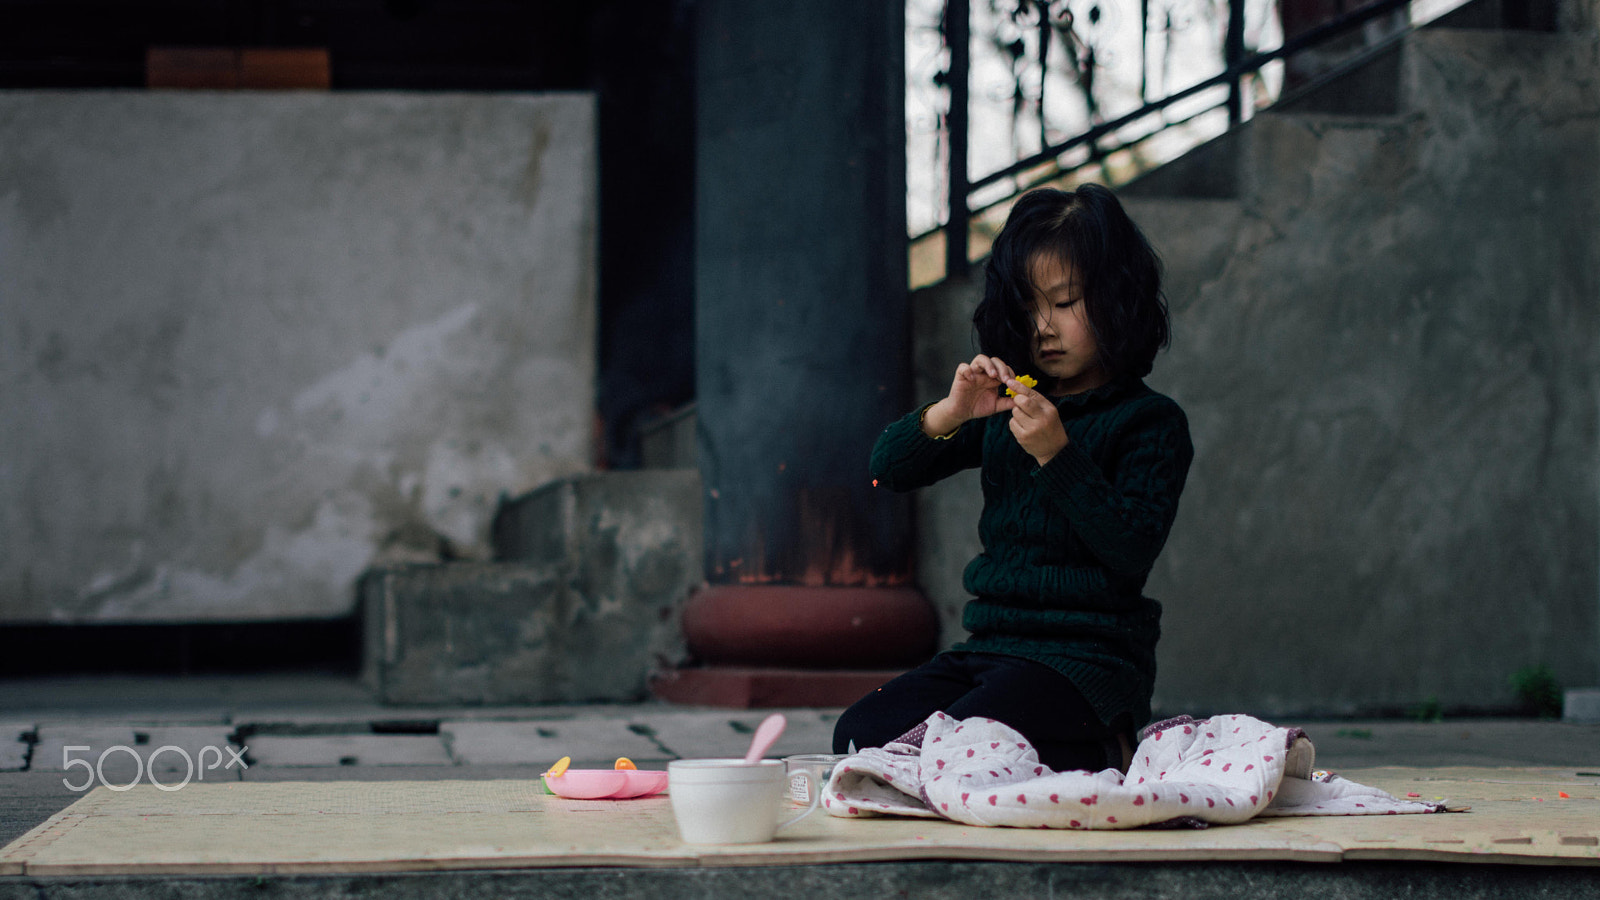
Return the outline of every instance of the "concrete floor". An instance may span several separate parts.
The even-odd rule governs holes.
[[[420,780],[534,778],[562,755],[577,766],[610,766],[619,755],[651,768],[677,757],[742,755],[754,726],[771,711],[681,708],[657,704],[516,708],[383,706],[351,678],[312,675],[177,678],[67,678],[0,681],[0,846],[11,841],[83,795],[72,787],[100,777],[112,784],[128,783],[160,746],[184,747],[194,757],[211,745],[209,780]],[[1014,882],[1013,896],[1044,896],[1086,878],[1118,896],[1124,889],[1146,895],[1144,878],[1167,879],[1189,896],[1242,896],[1228,891],[1222,871],[1275,872],[1273,891],[1320,890],[1326,876],[1314,866],[1211,867],[1202,879],[1193,865],[1128,867],[1037,867],[1009,865],[905,863],[764,869],[758,878],[713,871],[652,873],[652,896],[747,896],[780,890],[798,896],[852,896],[882,879],[941,885],[938,896],[950,896],[958,884]],[[1375,766],[1565,766],[1600,772],[1600,725],[1529,720],[1463,719],[1442,721],[1282,721],[1305,728],[1317,748],[1317,767],[1333,770]],[[1444,867],[1426,883],[1450,896],[1600,896],[1600,878],[1572,880],[1558,871],[1489,873],[1506,867]],[[505,896],[632,896],[609,870],[546,870],[513,875],[477,873]],[[138,879],[101,879],[88,896],[221,896],[239,885],[227,880],[185,878],[146,884]],[[790,725],[771,756],[828,751],[836,709],[785,709]],[[1386,889],[1429,868],[1345,864],[1340,897],[1393,896]],[[373,876],[387,896],[453,894],[472,877],[453,873],[430,876]],[[332,896],[353,888],[351,879],[329,877],[286,879],[282,896]],[[67,887],[49,879],[0,878],[0,900],[27,886],[18,896],[48,896]],[[164,784],[182,780],[181,753],[165,751],[157,768]],[[1482,869],[1474,881],[1460,882],[1460,868]],[[78,759],[100,763],[98,773],[71,762]],[[229,745],[244,758],[239,763],[221,751]]]

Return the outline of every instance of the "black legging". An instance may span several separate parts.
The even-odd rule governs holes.
[[[1033,660],[994,654],[950,651],[893,680],[855,703],[840,716],[834,731],[834,753],[843,754],[853,740],[855,748],[880,747],[905,734],[938,710],[958,719],[979,716],[995,719],[1018,731],[1033,745],[1042,763],[1056,771],[1118,767],[1122,762],[1117,730],[1100,722],[1088,703],[1065,676]]]

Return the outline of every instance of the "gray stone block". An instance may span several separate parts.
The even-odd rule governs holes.
[[[389,703],[485,703],[573,700],[574,680],[567,669],[568,623],[579,612],[562,574],[551,567],[458,563],[447,565],[400,566],[375,570],[362,579],[362,596],[366,635],[366,678],[382,700]]]
[[[677,664],[686,656],[677,612],[702,576],[700,479],[695,471],[607,472],[562,480],[503,503],[493,527],[497,563],[395,566],[373,570],[362,581],[363,614],[366,622],[365,679],[385,703],[507,704],[637,700],[645,696],[648,671]]]
[[[366,679],[382,701],[389,703],[436,704],[555,703],[642,698],[652,658],[650,650],[663,616],[655,603],[625,591],[598,593],[579,591],[567,567],[485,563],[458,563],[446,565],[412,565],[373,570],[361,583],[366,633]]]
[[[678,617],[683,602],[704,577],[702,480],[696,469],[603,472],[557,481],[502,505],[494,524],[494,545],[497,559],[554,567],[564,574],[571,589],[599,608],[625,607],[649,633],[644,657],[636,660],[640,665],[672,666],[687,658]],[[625,664],[623,659],[611,659],[610,664]]]
[[[493,545],[497,560],[533,563],[555,563],[577,568],[620,553],[633,558],[637,569],[647,553],[689,558],[684,562],[669,558],[653,560],[643,568],[649,577],[634,586],[652,590],[673,590],[665,574],[684,574],[698,581],[702,522],[701,478],[693,468],[603,472],[558,480],[503,504],[495,519]]]

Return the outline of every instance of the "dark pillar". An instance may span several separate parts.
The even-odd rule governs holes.
[[[696,401],[700,465],[704,481],[707,591],[690,603],[719,610],[698,620],[768,622],[759,640],[861,623],[855,608],[922,604],[924,629],[934,621],[931,607],[911,589],[912,533],[908,502],[872,486],[866,464],[875,436],[911,402],[904,212],[903,9],[901,0],[824,0],[803,4],[702,0],[697,4]],[[902,659],[829,659],[824,666],[895,666],[914,661]],[[793,645],[712,662],[753,663],[763,653],[792,663]]]

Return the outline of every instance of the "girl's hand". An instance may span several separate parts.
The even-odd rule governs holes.
[[[925,431],[931,435],[943,435],[952,432],[969,420],[1013,409],[1014,398],[1001,396],[999,388],[1015,377],[1013,370],[1001,360],[979,354],[971,362],[958,365],[948,396],[925,411],[923,422]]]
[[[1058,453],[1067,446],[1068,439],[1057,408],[1049,398],[1011,377],[1005,383],[1014,393],[1010,430],[1024,450],[1034,457],[1042,468]]]

